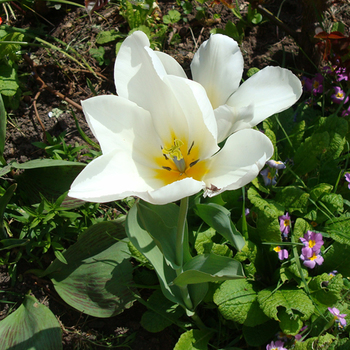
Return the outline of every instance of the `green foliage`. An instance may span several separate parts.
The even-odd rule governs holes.
[[[30,295],[26,295],[22,305],[14,312],[6,317],[4,320],[0,321],[0,334],[2,341],[2,347],[5,349],[36,349],[59,350],[63,349],[62,345],[61,336],[62,331],[60,325],[55,316],[47,307],[39,303],[39,301],[34,297]]]
[[[130,307],[135,299],[132,287],[132,266],[130,262],[126,243],[123,239],[125,235],[124,227],[112,221],[99,223],[92,226],[81,235],[78,241],[67,249],[63,254],[64,262],[57,258],[41,275],[48,275],[52,281],[57,292],[65,302],[80,311],[96,317],[111,317]]]

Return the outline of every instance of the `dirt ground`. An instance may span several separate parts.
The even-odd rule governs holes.
[[[24,14],[18,13],[17,20],[10,25],[23,28],[37,25],[39,21],[45,25],[51,36],[55,37],[76,48],[98,75],[95,76],[60,53],[32,48],[28,52],[28,58],[21,63],[21,71],[28,74],[28,79],[23,89],[26,93],[18,109],[9,113],[5,155],[7,161],[14,159],[20,162],[42,157],[43,151],[34,146],[32,142],[44,141],[44,130],[55,137],[66,131],[65,142],[84,144],[77,131],[74,120],[69,109],[56,117],[50,113],[63,106],[62,101],[56,94],[42,88],[43,83],[77,103],[93,95],[87,85],[88,77],[98,94],[111,94],[116,92],[113,81],[114,43],[108,46],[104,45],[106,56],[112,62],[107,66],[99,66],[96,60],[89,54],[86,43],[95,41],[97,34],[103,30],[118,29],[125,33],[129,32],[124,20],[119,14],[117,4],[111,3],[89,19],[84,10],[69,7],[58,10],[45,8],[40,12],[45,21],[29,12]],[[112,339],[116,345],[116,337],[120,335],[120,345],[131,335],[129,348],[136,350],[172,350],[180,334],[176,329],[169,328],[159,333],[151,334],[142,329],[139,322],[142,314],[146,309],[138,303],[120,315],[109,319],[99,319],[81,314],[64,303],[57,294],[48,280],[41,280],[32,275],[25,275],[24,271],[34,267],[22,264],[17,282],[13,286],[5,268],[0,267],[0,287],[2,291],[14,292],[23,295],[31,290],[38,300],[48,306],[62,323],[64,349],[85,349],[90,348],[103,349],[98,345],[102,339]],[[308,60],[300,53],[298,45],[286,32],[271,21],[266,22],[247,29],[241,47],[245,62],[245,69],[253,67],[263,68],[268,65],[284,65],[300,76],[309,66]],[[181,42],[174,46],[165,45],[165,52],[174,56],[187,71],[196,48],[208,38],[213,27],[223,28],[228,20],[237,22],[237,18],[224,6],[220,4],[208,8],[208,18],[199,22],[192,16],[186,26],[176,27],[181,37]],[[275,15],[279,12],[279,18],[292,30],[300,34],[303,27],[303,12],[302,1],[286,0],[281,7],[281,0],[266,1],[265,7]],[[350,7],[348,2],[337,2],[328,10],[325,21],[329,24],[334,20],[350,21],[347,17]],[[73,107],[80,125],[84,132],[91,136],[82,112],[77,108]],[[175,2],[162,2],[158,3],[162,14],[174,7],[179,10]],[[4,318],[11,309],[12,305],[0,303],[0,319]],[[239,0],[243,14],[247,8],[247,2]],[[213,13],[220,13],[221,17],[219,21],[213,19]],[[13,295],[13,301],[18,301],[17,297]]]

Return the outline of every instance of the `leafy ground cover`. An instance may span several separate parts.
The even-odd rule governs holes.
[[[225,3],[184,1],[172,2],[111,2],[89,16],[84,7],[62,2],[4,2],[0,29],[1,151],[1,282],[0,327],[1,339],[11,340],[14,334],[21,340],[18,349],[27,349],[35,340],[39,349],[97,349],[103,348],[160,349],[217,349],[264,348],[273,341],[271,346],[301,349],[318,348],[349,349],[349,234],[349,93],[349,3],[305,2],[286,1]],[[266,120],[256,127],[271,139],[275,150],[273,160],[256,179],[242,190],[230,191],[210,200],[193,197],[188,218],[192,254],[214,254],[239,261],[247,278],[210,282],[208,293],[196,312],[204,325],[161,294],[157,277],[152,266],[126,239],[123,221],[135,203],[134,197],[108,204],[87,203],[65,197],[70,185],[85,164],[101,154],[99,146],[93,138],[81,110],[80,101],[92,96],[115,93],[113,78],[113,64],[121,43],[130,32],[137,29],[149,35],[152,48],[171,54],[190,75],[189,66],[198,47],[213,33],[223,33],[235,39],[240,45],[245,62],[245,78],[268,65],[277,65],[291,69],[304,83],[304,94],[295,106]],[[222,225],[245,239],[246,244],[240,249],[222,233]],[[98,258],[113,260],[111,267],[99,265]],[[96,286],[108,283],[109,288],[102,293]],[[87,280],[87,276],[97,273],[101,280]],[[212,218],[222,214],[221,227]],[[29,323],[36,326],[25,332]]]

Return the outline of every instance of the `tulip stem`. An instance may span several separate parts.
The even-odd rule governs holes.
[[[183,251],[186,222],[187,215],[189,203],[189,199],[190,198],[186,197],[181,200],[177,227],[176,244],[176,262],[179,267],[176,272],[178,276],[180,274],[184,271],[183,270],[184,256]],[[188,310],[193,310],[193,304],[190,297],[187,285],[179,286],[183,300],[185,305]]]

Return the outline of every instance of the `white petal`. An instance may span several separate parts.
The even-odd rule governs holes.
[[[184,136],[190,145],[193,141],[195,145],[200,151],[200,157],[203,159],[211,156],[218,151],[217,140],[216,142],[217,130],[217,126],[213,110],[203,87],[199,84],[193,81],[174,76],[167,76],[163,79],[171,89],[184,114],[186,121],[188,133]]]
[[[188,178],[163,186],[163,182],[155,177],[155,173],[153,169],[134,161],[128,152],[120,151],[115,151],[97,158],[87,165],[74,181],[68,194],[70,197],[77,198],[87,201],[101,203],[119,200],[129,196],[135,196],[153,204],[164,204],[176,201],[183,198],[197,193],[205,187],[205,183]]]
[[[214,110],[215,116],[217,122],[218,128],[218,143],[224,140],[234,132],[235,132],[242,123],[247,124],[252,121],[254,115],[254,111],[252,103],[246,107],[240,108],[239,113],[233,108],[227,105],[223,105]]]
[[[210,39],[204,42],[196,53],[191,64],[191,68],[193,79],[201,84],[205,89],[214,109],[221,105],[225,104],[230,95],[238,88],[242,76],[244,63],[243,58],[237,43],[232,39],[227,36],[219,34],[211,35]]]
[[[119,51],[116,59],[114,75],[117,92],[119,96],[126,98],[134,102],[139,106],[147,110],[153,115],[160,118],[166,113],[168,113],[169,103],[171,104],[172,97],[167,87],[160,77],[166,74],[165,70],[160,61],[155,55],[150,56],[149,42],[147,36],[143,32],[137,31],[125,39]]]
[[[154,51],[154,54],[157,55],[163,65],[167,75],[175,75],[180,77],[187,78],[187,76],[185,72],[181,66],[174,58],[167,54],[162,52],[156,51]]]
[[[134,103],[119,96],[107,95],[95,97],[82,101],[83,110],[90,128],[99,142],[103,153],[106,154],[113,150],[118,149],[126,150],[131,153],[133,149],[139,150],[141,153],[145,154],[145,158],[152,156],[161,150],[162,144],[156,132],[149,112],[139,107]]]
[[[239,188],[250,182],[257,176],[267,160],[273,155],[273,146],[270,140],[263,133],[251,129],[247,129],[236,132],[228,138],[223,148],[213,157],[208,165],[210,170],[203,180],[206,184],[208,188],[216,188],[219,190],[208,191],[208,195],[211,196],[218,194],[226,190],[231,190]]]
[[[228,100],[226,104],[233,108],[233,113],[238,116],[251,104],[253,107],[253,118],[248,115],[249,120],[242,120],[232,129],[237,130],[251,127],[256,125],[268,117],[274,114],[282,111],[293,105],[300,97],[302,92],[301,81],[289,70],[278,67],[266,67],[254,75],[242,84],[234,94]]]
[[[93,202],[107,202],[122,199],[128,196],[135,195],[139,193],[146,192],[162,186],[162,182],[155,179],[153,170],[150,168],[134,161],[129,152],[121,150],[116,150],[97,158],[87,165],[74,181],[68,194],[71,197]]]

